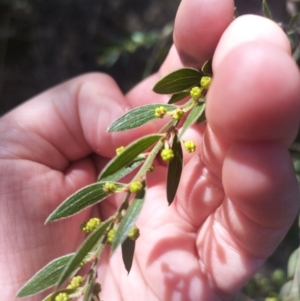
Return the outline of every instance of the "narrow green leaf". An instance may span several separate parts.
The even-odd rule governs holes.
[[[180,181],[183,164],[183,156],[181,144],[180,140],[179,140],[177,135],[175,135],[172,146],[172,149],[174,153],[174,157],[170,162],[168,166],[167,183],[167,200],[169,205],[171,205],[176,195],[177,189]]]
[[[128,233],[135,224],[141,210],[143,206],[145,199],[145,188],[139,192],[137,193],[135,198],[130,205],[121,221],[112,244],[112,245],[111,249],[113,253],[119,245],[123,243],[123,242],[126,238]]]
[[[263,13],[265,17],[270,19],[273,20],[272,15],[266,0],[263,0],[262,5],[262,7]]]
[[[213,74],[212,63],[212,59],[210,59],[206,61],[203,65],[201,71],[205,74],[209,76],[212,76]]]
[[[190,113],[186,119],[180,132],[179,138],[181,139],[184,134],[188,128],[194,124],[199,118],[203,113],[205,109],[205,103],[199,103],[192,109]]]
[[[300,16],[298,12],[297,14],[293,15],[290,19],[288,26],[288,28],[292,28],[297,22],[299,20],[299,16]]]
[[[116,132],[123,131],[131,129],[136,128],[151,121],[158,119],[155,115],[155,109],[159,107],[164,107],[167,111],[171,111],[175,109],[177,107],[176,106],[168,104],[149,104],[151,105],[147,105],[135,108],[136,109],[131,110],[123,115],[111,124],[108,128],[108,132]]]
[[[83,299],[82,301],[86,301],[99,300],[97,299],[93,299],[93,297],[92,297],[95,290],[98,291],[96,288],[98,285],[95,281],[97,277],[97,271],[94,270],[89,272],[91,273],[89,276],[87,280],[87,282],[85,286],[84,294]]]
[[[78,267],[84,259],[89,252],[93,249],[102,237],[107,228],[111,222],[111,218],[103,223],[91,233],[89,234],[85,240],[78,249],[76,253],[69,262],[61,274],[57,282],[57,286],[59,287]]]
[[[130,271],[132,266],[134,254],[135,246],[136,241],[129,238],[126,238],[122,244],[122,256],[125,267],[128,273],[128,275]]]
[[[198,119],[197,119],[196,123],[199,124],[205,121],[206,121],[206,116],[205,107],[202,113]]]
[[[59,277],[63,270],[73,257],[75,253],[73,253],[55,259],[49,263],[39,271],[27,282],[24,285],[17,294],[17,297],[23,297],[35,294],[43,291],[55,285],[59,278]]]
[[[115,173],[102,179],[102,181],[106,181],[113,182],[118,180],[125,176],[131,172],[139,166],[145,161],[145,159],[140,157],[136,157],[133,162],[129,164],[129,165],[122,168]],[[98,182],[100,180],[99,176],[98,178]]]
[[[125,166],[126,166],[132,162],[137,156],[146,150],[156,142],[162,137],[162,134],[154,134],[146,136],[145,136],[133,142],[126,147],[125,148],[121,153],[113,158],[105,167],[102,171],[99,176],[99,179],[103,180],[102,179],[112,175]]]
[[[191,88],[196,85],[198,85],[200,80],[202,76],[202,73],[196,69],[190,68],[184,68],[177,70],[169,74],[156,83],[154,87],[153,86],[153,91],[159,94],[169,94],[178,93]]]
[[[72,195],[68,198],[61,204],[51,214],[46,221],[46,223],[50,221],[54,221],[59,219],[68,217],[77,213],[84,209],[97,203],[103,200],[109,196],[112,192],[107,192],[103,189],[107,181],[103,181],[101,182],[97,182],[87,186],[79,190]],[[115,182],[116,188],[120,188],[125,185],[118,183]]]
[[[184,91],[182,92],[178,92],[180,93],[173,94],[168,102],[170,104],[176,103],[177,102],[185,98],[190,95],[190,91]]]

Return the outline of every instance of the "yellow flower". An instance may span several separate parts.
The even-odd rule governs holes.
[[[139,192],[143,187],[143,185],[141,181],[134,181],[130,184],[129,188],[130,192],[135,193]]]
[[[107,242],[109,245],[112,244],[112,243],[114,239],[116,234],[116,230],[115,229],[111,229],[107,234]]]
[[[69,297],[67,293],[60,293],[55,297],[55,301],[68,301],[69,299]]]
[[[202,87],[206,89],[208,89],[211,83],[212,79],[211,77],[207,76],[203,76],[200,81],[201,88]]]
[[[75,289],[81,286],[83,280],[82,276],[78,275],[80,276],[74,276],[71,280],[70,284],[67,287],[67,289]]]
[[[128,238],[130,238],[132,240],[137,240],[137,239],[139,236],[140,235],[139,230],[135,225],[128,233]]]
[[[118,155],[123,151],[125,147],[123,146],[121,146],[116,149],[116,154]]]
[[[196,143],[195,145],[194,141],[186,141],[184,142],[184,146],[186,150],[186,151],[190,153],[195,152],[196,148]]]
[[[92,218],[87,222],[82,223],[81,227],[80,227],[83,232],[88,233],[92,232],[95,229],[101,224],[101,220],[98,218]]]
[[[172,113],[172,118],[176,120],[180,120],[184,115],[184,112],[181,108],[177,108],[173,114]]]
[[[198,100],[200,97],[202,93],[202,89],[200,87],[196,86],[192,88],[190,92],[191,97],[195,100]]]
[[[166,108],[162,106],[161,106],[155,109],[155,116],[158,118],[163,118],[164,116],[167,112]]]
[[[112,182],[106,182],[103,188],[104,191],[106,192],[113,193],[117,190],[117,186]]]
[[[163,160],[164,161],[171,161],[174,157],[174,153],[172,149],[170,149],[166,148],[162,150],[161,153],[161,157]]]

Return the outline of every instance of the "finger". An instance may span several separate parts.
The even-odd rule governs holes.
[[[260,41],[268,43],[283,50],[290,54],[291,53],[290,44],[285,34],[280,27],[276,25],[268,19],[263,17],[252,15],[246,15],[236,19],[232,25],[228,27],[222,36],[218,44],[218,46],[214,54],[213,63],[213,67],[215,70],[222,60],[233,50],[239,46],[254,41]]]
[[[204,62],[212,56],[219,39],[226,28],[233,19],[234,5],[233,0],[191,0],[183,0],[180,5],[177,13],[174,28],[174,44],[169,53],[165,61],[158,72],[151,76],[135,87],[126,95],[132,106],[150,103],[154,101],[159,102],[165,102],[170,98],[167,96],[159,96],[150,90],[158,80],[170,72],[182,67],[184,65],[190,67],[200,68]]]
[[[209,170],[222,181],[225,198],[211,212],[211,216],[206,219],[198,239],[199,256],[216,289],[227,296],[242,285],[272,252],[282,239],[296,216],[299,205],[299,190],[287,148],[296,135],[300,119],[299,85],[300,81],[299,72],[286,46],[286,37],[278,35],[278,29],[274,23],[270,23],[269,31],[272,26],[278,37],[277,41],[262,38],[260,29],[248,29],[252,42],[246,42],[248,34],[240,35],[241,21],[236,21],[227,29],[232,32],[226,45],[237,45],[223,56],[223,36],[215,54],[220,55],[214,66],[214,80],[207,98],[207,118],[209,126],[205,134],[201,158],[206,170]],[[229,271],[233,276],[225,284],[223,271],[232,266],[240,266]],[[218,187],[208,180],[207,185],[211,184]],[[214,198],[209,203],[213,204]]]
[[[118,117],[131,108],[115,83],[110,77],[100,74],[91,74],[78,77],[43,93],[4,116],[1,121],[1,133],[3,145],[2,152],[5,156],[13,158],[19,157],[41,163],[58,170],[63,170],[68,167],[69,163],[80,159],[94,152],[102,156],[110,157],[114,155],[116,147],[127,144],[136,137],[140,136],[140,130],[121,133],[107,133],[108,126]],[[142,132],[146,132],[145,128],[152,129],[152,125],[147,125]]]
[[[282,239],[291,225],[299,209],[299,191],[288,152],[283,145],[275,143],[262,143],[258,144],[248,143],[240,143],[230,147],[223,165],[223,183],[226,196],[222,205],[206,220],[197,240],[200,260],[203,264],[203,272],[207,274],[215,290],[225,298],[240,289],[244,284],[271,254]],[[224,277],[230,273],[231,277],[224,283]]]
[[[201,152],[201,157],[196,157],[185,167],[182,178],[182,189],[179,189],[177,206],[184,216],[197,226],[222,203],[222,198],[219,193],[221,184],[212,179],[216,177],[221,179],[223,162],[229,146],[236,141],[275,141],[287,144],[293,140],[298,130],[300,105],[299,97],[300,93],[299,88],[299,72],[286,47],[286,38],[282,32],[278,35],[278,26],[273,22],[266,20],[268,24],[266,27],[267,33],[263,34],[264,28],[250,27],[246,30],[241,24],[243,20],[235,20],[224,33],[228,40],[222,37],[220,43],[217,48],[216,55],[222,58],[222,49],[228,49],[222,43],[226,45],[237,45],[217,63],[214,72],[214,79],[209,91],[207,98],[206,114],[208,122],[208,126],[205,132]],[[262,40],[262,36],[270,36],[274,37],[270,42]],[[253,41],[246,43],[248,34]],[[198,196],[206,196],[200,203]],[[253,25],[258,17],[253,16]],[[231,32],[231,36],[227,36],[227,30]],[[245,16],[247,22],[250,17]],[[257,34],[258,40],[254,40]],[[185,187],[191,188],[185,191]],[[196,185],[191,184],[196,181]],[[195,166],[199,167],[198,171]]]
[[[260,27],[249,30],[250,34],[242,34],[246,24],[250,22],[248,17],[237,19],[224,34],[216,51],[215,72],[214,81],[208,96],[207,107],[207,119],[213,132],[227,141],[276,140],[288,144],[292,142],[297,132],[299,119],[299,70],[290,56],[287,37],[276,24],[268,20],[252,16],[252,24],[260,23]],[[248,35],[253,41],[247,42]],[[229,38],[228,31],[232,38]]]
[[[202,1],[192,0],[186,0],[181,2],[175,21],[174,36],[174,41],[181,60],[183,64],[198,68],[202,66],[203,62],[211,58],[213,54],[221,36],[226,28],[231,22],[233,20],[234,2],[230,0],[225,1],[215,0],[208,0]]]

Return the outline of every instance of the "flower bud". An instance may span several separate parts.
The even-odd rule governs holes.
[[[55,301],[66,301],[70,300],[68,294],[64,292],[63,293],[59,293],[55,298]]]
[[[196,86],[192,88],[190,92],[191,97],[195,100],[198,100],[200,97],[202,93],[202,89],[200,87]]]
[[[162,157],[163,161],[167,161],[167,162],[171,161],[174,157],[174,153],[172,149],[166,148],[162,150],[161,153],[161,159]]]
[[[189,140],[191,141],[186,141],[184,142],[184,146],[186,150],[186,151],[190,153],[195,152],[196,148],[196,143],[195,145],[194,141]]]
[[[128,238],[130,238],[132,240],[137,240],[137,239],[139,236],[140,235],[139,230],[135,225],[128,233]]]
[[[184,112],[181,108],[177,108],[173,114],[172,113],[172,118],[176,120],[180,120],[184,115]]]
[[[211,77],[207,76],[203,76],[200,81],[201,88],[202,87],[206,89],[208,89],[211,83],[212,79]]]
[[[112,244],[116,234],[116,230],[115,229],[111,229],[107,234],[107,242],[110,246]]]
[[[131,183],[129,187],[130,192],[135,193],[139,192],[143,187],[143,185],[141,181],[135,181],[131,182]]]
[[[121,146],[116,149],[116,154],[118,155],[123,151],[125,147],[123,146]]]
[[[167,112],[166,108],[162,106],[161,106],[155,109],[155,116],[158,118],[163,118],[164,116]]]
[[[92,232],[95,229],[101,224],[101,220],[98,218],[92,218],[87,222],[82,223],[80,227],[83,232],[88,233]]]
[[[78,275],[80,276],[74,276],[71,280],[70,284],[67,287],[67,289],[75,289],[81,286],[83,280],[82,276]]]
[[[111,182],[106,182],[103,188],[103,189],[105,192],[114,193],[117,189],[117,185],[116,187],[115,183]]]

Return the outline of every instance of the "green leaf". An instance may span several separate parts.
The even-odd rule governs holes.
[[[266,0],[263,0],[262,5],[263,14],[265,17],[270,19],[273,20],[272,15]]]
[[[108,220],[104,222],[92,232],[89,234],[85,240],[78,249],[76,253],[69,262],[61,274],[57,282],[58,287],[76,270],[82,262],[86,256],[96,245],[103,236],[104,233],[111,222],[111,219]]]
[[[102,181],[107,181],[112,182],[116,181],[125,176],[131,172],[139,166],[145,161],[145,159],[140,157],[136,157],[136,159],[127,166],[124,167],[119,170],[115,173],[102,179]],[[98,181],[100,180],[98,176]]]
[[[109,196],[112,192],[107,192],[103,189],[106,183],[108,183],[105,181],[94,183],[83,188],[79,190],[72,195],[56,208],[54,212],[50,215],[46,221],[46,223],[50,221],[54,221],[59,219],[68,217],[77,213],[84,209],[97,203],[103,200]],[[121,188],[125,185],[118,183],[114,182],[117,188]]]
[[[55,259],[49,263],[39,271],[21,288],[17,294],[17,297],[23,297],[35,294],[43,291],[50,287],[54,286],[58,282],[59,277],[63,270],[73,257],[75,253],[73,253]]]
[[[196,123],[199,124],[205,121],[206,121],[206,117],[205,106],[204,109],[202,113],[198,119],[197,119]]]
[[[300,251],[298,247],[290,256],[288,261],[287,268],[287,275],[288,279],[293,279],[295,275],[296,270],[299,256],[299,253]]]
[[[180,132],[179,138],[181,139],[184,134],[188,128],[192,126],[203,114],[205,110],[205,103],[199,103],[192,109],[190,113],[186,119]]]
[[[176,194],[178,187],[180,181],[183,164],[183,157],[181,143],[177,135],[175,135],[172,146],[172,149],[174,153],[174,157],[170,162],[168,166],[167,183],[167,200],[169,205],[171,205],[176,195]]]
[[[123,131],[131,129],[136,128],[151,121],[158,119],[155,115],[155,109],[159,107],[165,107],[167,111],[171,111],[177,108],[176,107],[176,106],[168,104],[150,104],[152,105],[147,105],[135,108],[136,109],[131,110],[123,115],[111,124],[108,128],[108,132],[116,132]]]
[[[117,231],[111,247],[112,252],[114,252],[119,245],[123,243],[123,242],[126,238],[128,233],[135,224],[141,210],[143,206],[145,199],[145,188],[142,189],[142,190],[137,193],[135,198],[130,205],[121,221]]]
[[[209,76],[212,76],[213,74],[212,63],[212,59],[210,59],[206,61],[203,65],[201,69],[201,71],[205,74]]]
[[[178,92],[180,93],[173,94],[168,102],[170,104],[176,103],[177,102],[185,98],[190,95],[190,91],[184,91],[182,92]]]
[[[154,87],[153,86],[153,91],[159,94],[169,94],[178,93],[191,88],[196,85],[199,85],[200,80],[202,76],[202,73],[196,69],[190,68],[184,68],[177,70],[169,74],[156,83]]]
[[[134,254],[135,246],[136,241],[131,239],[127,237],[122,244],[122,256],[125,267],[128,273],[128,275],[130,271],[132,266]]]
[[[296,23],[298,20],[300,15],[299,14],[298,12],[297,14],[293,15],[290,19],[288,26],[288,28],[292,28]]]
[[[280,291],[278,296],[280,299],[278,300],[293,301],[298,301],[299,299],[294,292],[293,294],[292,292],[293,284],[293,280],[291,280],[287,282],[280,288]],[[296,291],[297,293],[297,290]]]
[[[112,175],[125,166],[126,166],[132,162],[137,156],[146,150],[156,142],[164,135],[161,134],[154,134],[146,136],[145,136],[133,142],[126,147],[125,148],[121,153],[113,158],[105,167],[102,171],[99,176],[99,179],[103,180],[102,179]]]
[[[97,286],[101,284],[96,283],[97,273],[97,271],[95,270],[91,270],[90,273],[86,283],[84,291],[84,295],[82,301],[92,301],[101,300],[99,299],[95,299],[91,296],[95,296],[98,297],[98,292],[100,288],[101,291],[101,287]]]

